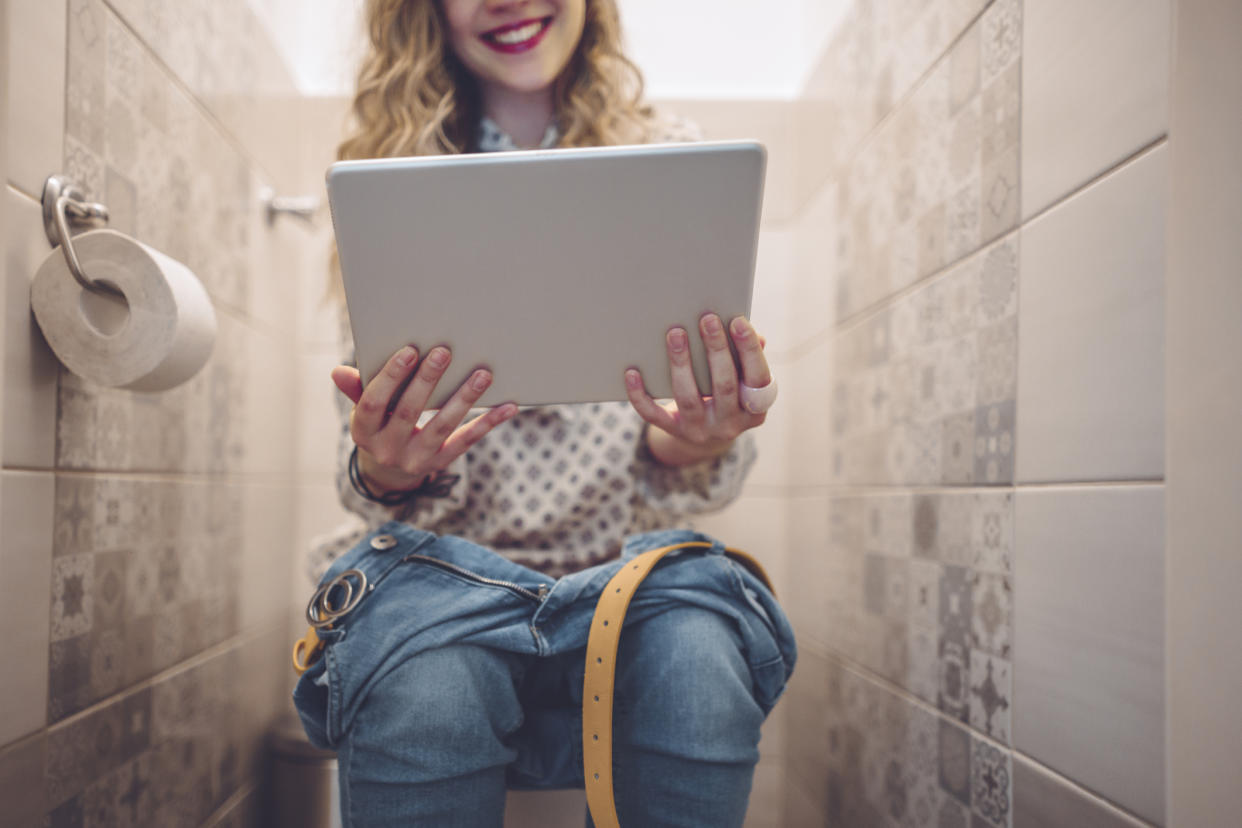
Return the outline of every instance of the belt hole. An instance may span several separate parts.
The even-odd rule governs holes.
[[[603,622],[603,626],[605,626],[605,627],[609,625],[609,621],[608,620],[604,620]]]
[[[634,565],[632,568],[635,570],[639,569],[639,567],[638,565]]]
[[[599,738],[598,734],[593,734],[593,741],[597,741],[600,739]]]
[[[597,780],[599,780],[599,774],[597,773],[594,774],[594,779]]]
[[[598,695],[594,696],[594,702],[599,702],[599,696]]]
[[[597,657],[597,662],[598,664],[602,664],[602,657]]]
[[[621,588],[617,588],[616,591],[616,593],[620,593],[621,592]]]

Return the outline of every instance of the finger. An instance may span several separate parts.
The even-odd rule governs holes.
[[[738,395],[738,370],[729,347],[724,327],[719,317],[713,313],[703,315],[700,320],[700,332],[706,349],[712,385],[712,394],[717,413],[723,418],[730,418],[739,410]]]
[[[517,404],[507,403],[491,409],[456,430],[444,443],[437,453],[435,459],[435,465],[441,469],[445,468],[494,428],[513,417],[518,411]]]
[[[352,425],[354,441],[362,445],[383,426],[388,408],[396,391],[407,378],[417,358],[417,350],[411,346],[405,346],[396,352],[362,391],[356,405]]]
[[[667,432],[675,434],[678,429],[677,419],[662,406],[657,403],[647,392],[640,373],[637,369],[631,368],[625,372],[626,391],[627,396],[633,407],[643,420],[662,429]]]
[[[451,361],[451,354],[446,348],[438,346],[432,349],[418,369],[414,378],[404,390],[393,411],[389,424],[394,425],[394,439],[403,443],[411,436],[426,405],[444,372]]]
[[[739,356],[742,372],[742,380],[745,384],[755,388],[763,387],[769,384],[772,378],[763,348],[762,339],[746,319],[740,316],[733,319],[730,324],[730,332]]]
[[[331,376],[333,381],[340,391],[346,395],[352,403],[357,404],[363,390],[360,373],[356,368],[345,365],[339,365],[332,369]]]
[[[683,432],[688,439],[695,440],[704,438],[703,427],[705,416],[704,404],[692,370],[688,335],[685,330],[679,327],[673,327],[666,336],[666,340],[670,369],[670,376],[673,394],[681,419]]]
[[[483,368],[473,372],[437,413],[419,432],[414,459],[429,457],[438,453],[446,442],[453,434],[469,411],[492,382],[492,374]]]

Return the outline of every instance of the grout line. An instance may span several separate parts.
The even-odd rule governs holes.
[[[234,150],[251,164],[252,171],[263,173],[258,176],[267,186],[276,186],[275,177],[245,146],[240,139],[199,96],[152,47],[150,42],[138,32],[129,17],[116,8],[116,0],[101,0],[107,11],[113,15],[159,68],[166,74],[167,80],[180,90],[192,104]],[[68,42],[66,38],[66,57],[68,54]],[[70,75],[66,67],[66,79]]]
[[[1167,143],[1167,133],[1158,137],[1109,167],[1103,170],[1057,200],[998,235],[982,243],[979,247],[967,254],[918,279],[913,283],[854,312],[836,321],[837,333],[844,333],[867,321],[902,301],[915,292],[925,288],[951,271],[966,264],[996,244],[1005,241],[1010,235],[1019,234],[1031,224],[1128,165],[1139,160]],[[1018,243],[1020,248],[1021,241],[1019,236]]]
[[[974,736],[996,748],[1005,751],[1013,751],[1012,745],[1005,744],[961,721],[947,716],[935,706],[913,694],[907,689],[878,674],[861,664],[839,653],[816,639],[804,637],[802,648],[829,660],[835,660],[862,679],[869,681],[914,706],[922,708],[926,711],[966,729]]]
[[[260,786],[258,782],[252,781],[248,784],[242,785],[203,822],[201,828],[215,828],[223,823],[223,820],[230,816],[230,812],[239,806],[249,797],[259,791]]]
[[[1083,787],[1072,779],[1063,775],[1011,744],[1007,745],[992,738],[968,724],[947,716],[941,710],[866,667],[812,638],[804,638],[803,648],[829,661],[835,661],[858,677],[875,685],[909,704],[920,708],[967,730],[972,736],[1012,756],[1035,766],[1039,770],[1094,804],[1109,810],[1142,826],[1151,826],[1151,824],[1114,803]],[[1012,711],[1011,707],[1011,739],[1012,735]],[[1011,787],[1011,811],[1012,807],[1012,791]]]
[[[773,497],[804,498],[823,496],[829,498],[870,497],[910,494],[961,494],[1034,491],[1065,489],[1134,488],[1158,487],[1166,484],[1165,477],[1118,480],[1059,481],[1031,483],[1012,483],[1000,485],[974,484],[953,485],[931,484],[809,484],[787,485],[761,484],[744,487],[743,493],[754,496]]]
[[[1022,226],[1017,224],[980,244],[980,246],[960,257],[918,278],[910,284],[836,321],[836,331],[841,334],[851,331],[908,298],[913,294],[929,287],[936,282],[945,280],[953,272],[970,264],[972,260],[983,256],[994,246],[1005,243],[1009,238],[1020,233]],[[1014,241],[1020,244],[1020,237]]]
[[[1048,213],[1083,193],[1106,178],[1168,143],[1168,134],[1165,132],[1115,163],[1099,172],[1081,184],[1031,215],[1020,222],[1020,227],[1024,227],[1039,219]]]
[[[219,483],[252,485],[265,484],[289,484],[297,480],[297,475],[289,472],[186,472],[151,470],[73,469],[49,467],[5,466],[0,470],[4,473],[48,474],[70,478],[124,478],[134,482],[146,481],[191,484]]]
[[[841,162],[836,168],[830,169],[828,173],[793,210],[793,216],[798,217],[814,199],[821,188],[838,180],[840,170],[849,168],[862,152],[895,116],[896,112],[908,103],[918,89],[922,87],[942,62],[947,59],[970,30],[977,25],[994,1],[988,0],[982,7],[958,32],[942,52],[932,58],[924,71],[913,80],[903,95],[894,101],[880,119],[845,153]],[[800,103],[806,100],[808,83],[804,82],[795,100]],[[821,59],[832,46],[832,37],[819,54]],[[812,69],[818,68],[818,61]]]
[[[88,717],[143,691],[198,667],[232,650],[247,646],[264,637],[276,633],[287,634],[287,621],[281,620],[263,628],[240,632],[165,669],[104,698],[77,712],[46,726],[48,734],[65,729]],[[296,602],[292,602],[290,607],[296,609]]]

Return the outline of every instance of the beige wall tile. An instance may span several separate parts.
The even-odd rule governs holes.
[[[829,606],[832,596],[842,590],[842,585],[833,581],[842,570],[835,565],[835,557],[843,553],[829,545],[829,503],[827,495],[789,496],[787,506],[789,542],[788,548],[787,577],[780,588],[782,604],[795,627],[800,641],[815,640],[823,648],[832,643]]]
[[[296,513],[295,490],[285,485],[250,484],[241,487],[243,510],[243,549],[238,570],[246,575],[241,580],[239,597],[240,629],[246,631],[266,629],[286,618],[290,607],[304,600],[302,593],[294,595],[286,575],[288,558],[291,553],[289,528]]]
[[[696,519],[694,523],[696,529],[717,538],[729,546],[744,550],[756,558],[764,567],[779,592],[785,579],[789,545],[787,530],[787,509],[784,497],[744,495],[723,511]]]
[[[796,335],[791,319],[791,313],[797,289],[795,233],[790,227],[760,229],[756,257],[751,317],[754,327],[768,340],[765,352],[772,359],[780,359],[792,349]]]
[[[39,266],[53,252],[43,231],[41,205],[9,187],[5,196],[8,223],[6,233],[4,347],[4,411],[2,449],[3,467],[50,468],[54,465],[58,362],[44,340],[30,311],[30,282]]]
[[[1164,472],[1164,232],[1168,152],[1162,146],[1139,158],[1026,226],[1021,234],[1019,275],[1017,481],[1119,480],[1161,478]]]
[[[305,349],[295,357],[298,367],[298,382],[299,414],[296,422],[297,436],[296,459],[298,473],[303,479],[312,478],[317,481],[331,482],[337,470],[338,442],[341,426],[335,399],[340,393],[331,380],[330,371],[340,361],[335,351]]]
[[[585,792],[580,790],[560,790],[556,791],[511,791],[507,794],[504,822],[504,828],[580,828],[586,811]]]
[[[1242,169],[1237,152],[1242,143],[1242,58],[1237,33],[1242,30],[1242,3],[1177,2],[1170,133],[1167,310],[1167,412],[1168,568],[1169,796],[1168,823],[1183,828],[1207,828],[1242,814],[1242,788],[1234,771],[1242,738],[1242,658],[1238,658],[1237,633],[1242,627],[1242,603],[1237,598],[1242,572],[1242,434],[1237,425],[1242,406],[1242,278],[1238,278],[1242,254]]]
[[[800,349],[810,341],[831,330],[835,316],[835,263],[837,187],[829,184],[817,191],[799,215],[795,228],[792,287],[789,293],[790,306],[787,317],[790,328],[788,340],[792,349]]]
[[[53,475],[49,473],[6,472],[0,473],[0,621],[7,632],[4,654],[9,667],[0,674],[0,697],[5,701],[0,707],[0,745],[7,744],[46,725],[51,604],[52,529],[55,488]]]
[[[243,395],[245,415],[242,425],[243,455],[241,466],[244,470],[291,477],[296,467],[296,443],[300,414],[290,403],[298,399],[298,355],[288,338],[239,322],[239,334],[247,338],[246,359],[233,361],[233,370],[243,376],[246,387]]]
[[[1022,217],[1029,217],[1167,132],[1170,53],[1170,3],[1166,0],[1112,0],[1084,3],[1072,0],[1024,3],[1022,90]]]
[[[1014,828],[1118,828],[1141,828],[1142,823],[1097,797],[1073,785],[1018,753],[1013,755]]]
[[[8,181],[29,195],[40,197],[45,178],[61,171],[63,160],[66,17],[66,0],[11,0],[9,6],[8,143]]]
[[[1020,488],[1016,493],[1014,598],[1013,733],[1015,748],[1148,820],[1162,822],[1165,814],[1165,649],[1164,626],[1165,545],[1164,486]]]
[[[784,430],[787,455],[784,485],[793,487],[826,486],[832,482],[832,351],[834,344],[832,336],[823,336],[817,344],[790,362],[779,364],[774,370],[780,381],[781,397],[773,408],[783,408],[784,420],[779,425]],[[778,424],[765,423],[765,429]]]
[[[796,108],[794,102],[753,100],[658,100],[653,103],[661,109],[691,120],[698,124],[707,140],[757,140],[766,146],[767,156],[762,222],[768,226],[779,226],[788,222],[796,213],[799,203],[796,199],[796,181],[800,170],[795,140]]]

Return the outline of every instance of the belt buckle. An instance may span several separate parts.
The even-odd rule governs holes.
[[[328,582],[320,586],[311,597],[306,610],[306,618],[311,627],[318,629],[329,629],[334,622],[346,616],[358,605],[368,588],[368,583],[365,573],[357,569],[350,569],[342,572]],[[338,589],[344,590],[344,595],[337,604],[334,597]]]
[[[365,573],[357,569],[348,569],[319,587],[312,596],[307,606],[306,617],[310,625],[305,636],[296,641],[293,650],[293,665],[296,673],[300,676],[317,660],[325,645],[317,631],[332,628],[335,621],[345,616],[357,606],[368,589],[368,583]],[[339,603],[335,602],[334,596],[339,588],[344,593]]]

